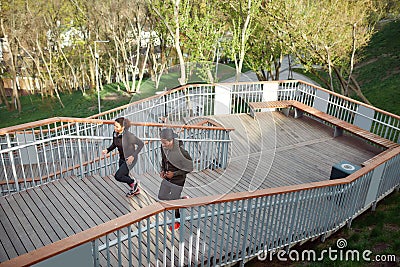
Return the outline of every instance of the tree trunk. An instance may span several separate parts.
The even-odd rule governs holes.
[[[242,31],[241,34],[241,42],[239,55],[239,59],[236,71],[236,81],[237,83],[240,79],[240,75],[242,70],[245,53],[245,48],[247,40],[247,29],[249,28],[251,17],[251,7],[252,1],[250,0],[248,0],[247,10],[247,14],[245,22],[243,25]]]
[[[51,72],[47,63],[44,57],[44,55],[39,43],[38,39],[36,40],[37,46],[37,47],[41,56],[43,63],[49,76],[49,79],[51,83],[51,86],[55,93],[58,100],[62,107],[63,109],[64,107],[64,105],[59,95],[57,87],[55,83],[54,82]]]
[[[180,33],[179,12],[179,8],[180,0],[175,0],[174,9],[175,26],[174,41],[175,48],[178,56],[180,66],[180,70],[181,76],[178,80],[180,85],[182,85],[186,84],[186,72],[185,63],[180,45]]]
[[[352,90],[366,103],[371,105],[371,104],[367,98],[366,98],[362,92],[360,87],[358,83],[354,78],[355,77],[351,76],[351,80],[353,83],[355,87],[356,88],[351,87]]]
[[[354,60],[356,49],[356,24],[357,23],[353,24],[352,39],[352,53],[350,63],[350,68],[349,75],[346,88],[345,89],[345,94],[348,94],[348,91],[350,83],[351,80],[354,67]],[[360,91],[361,93],[361,90]]]
[[[76,75],[75,70],[72,66],[69,61],[65,55],[59,42],[58,43],[58,48],[67,64],[71,71],[71,73],[73,77],[73,82],[72,87],[75,88],[77,87],[77,79]]]
[[[145,57],[143,61],[142,67],[141,67],[139,75],[139,80],[137,86],[136,92],[139,93],[140,93],[140,89],[144,74],[144,73],[148,59],[150,47],[150,44],[147,44],[147,47]]]
[[[10,111],[12,110],[12,106],[8,100],[6,96],[6,94],[4,86],[4,82],[3,78],[0,77],[0,100],[5,103],[7,110]]]

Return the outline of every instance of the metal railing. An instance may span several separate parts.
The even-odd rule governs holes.
[[[43,135],[43,130],[35,131],[34,136],[30,128],[29,133],[35,138],[27,143],[28,138],[20,138],[21,131],[7,131],[4,136],[7,141],[7,147],[0,150],[0,185],[2,196],[58,179],[73,176],[83,177],[95,174],[112,175],[117,167],[119,157],[116,151],[107,156],[102,156],[102,150],[109,146],[112,140],[111,135],[113,127],[113,121],[78,119],[72,124],[70,119],[64,118],[60,121],[56,121],[62,125],[48,130]],[[145,146],[139,155],[139,159],[133,171],[138,174],[159,172],[161,159],[159,133],[163,127],[175,127],[178,134],[178,139],[183,141],[184,146],[194,160],[194,171],[200,171],[205,169],[226,168],[228,160],[230,139],[229,133],[230,129],[221,127],[199,126],[186,126],[158,124],[134,123],[130,130],[145,142]],[[22,130],[23,137],[28,136],[28,130]],[[49,123],[36,127],[48,128]],[[62,129],[65,124],[67,129]]]
[[[314,107],[337,118],[358,126],[366,130],[397,143],[400,143],[400,116],[392,114],[374,107],[305,82],[297,80],[290,81],[258,82],[215,84],[188,85],[139,101],[123,106],[119,108],[90,117],[91,118],[107,119],[119,116],[126,116],[132,121],[158,122],[163,121],[182,122],[186,117],[217,115],[215,111],[216,97],[222,87],[228,92],[223,95],[228,98],[226,102],[229,107],[227,114],[249,113],[248,102],[257,102],[275,100],[296,100],[311,107]],[[276,85],[275,89],[271,89],[270,85]]]
[[[156,203],[134,212],[65,239],[63,243],[49,245],[35,251],[36,259],[27,254],[1,264],[0,266],[22,266],[29,265],[56,255],[63,251],[88,244],[92,249],[92,255],[87,255],[96,266],[184,266],[189,265],[212,266],[243,262],[259,254],[270,253],[280,249],[289,249],[292,245],[308,239],[326,235],[349,223],[357,216],[381,197],[381,193],[388,194],[393,188],[386,191],[380,189],[389,184],[399,187],[400,161],[400,147],[396,147],[387,154],[367,167],[363,168],[344,179],[270,189],[265,189],[253,192],[228,194],[221,196],[211,196],[193,199],[171,201],[167,203]],[[176,220],[172,214],[178,207],[181,211],[181,226],[177,232],[167,230],[168,226]]]
[[[212,266],[242,262],[261,253],[290,248],[293,244],[315,237],[326,235],[348,223],[400,185],[400,147],[387,149],[384,154],[356,172],[344,179],[249,192],[245,192],[162,203],[156,203],[68,238],[63,244],[51,245],[36,250],[34,259],[26,254],[4,263],[4,266],[31,264],[59,255],[63,252],[85,244],[92,248],[92,255],[88,255],[95,266],[115,265],[120,266],[175,266],[191,265]],[[276,90],[276,99],[264,98],[269,82],[228,84],[224,85],[229,88],[229,113],[247,112],[246,103],[271,100],[296,100],[398,143],[399,133],[399,116],[394,115],[301,81],[281,81]],[[195,111],[201,111],[201,115],[215,114],[216,85],[191,85],[123,107],[124,113],[117,109],[109,113],[100,114],[98,118],[114,117],[122,114],[134,121],[144,120],[155,121],[162,117],[167,117],[171,121],[180,121]],[[172,214],[177,208],[181,209],[181,228],[176,232],[170,232],[167,227],[176,220]],[[152,130],[143,128],[136,130],[144,135]],[[198,108],[193,109],[192,103],[200,97]],[[201,135],[196,133],[187,136]]]

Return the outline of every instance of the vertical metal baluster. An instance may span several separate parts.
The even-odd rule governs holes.
[[[2,165],[4,166],[3,171],[4,169],[4,178],[6,182],[8,194],[10,194],[12,190],[11,191],[9,178],[8,176],[6,162],[5,164],[3,153],[0,153]]]
[[[249,198],[249,199],[243,201],[243,207],[240,226],[240,230],[242,228],[243,216],[244,213],[246,212],[246,219],[244,232],[242,248],[241,254],[242,262],[242,266],[244,266],[244,262],[247,256],[246,253],[246,249],[249,232],[250,217],[252,216],[252,211],[251,207],[253,198]],[[244,207],[245,205],[245,201],[247,201],[247,210],[245,211]],[[250,240],[252,240],[252,233],[250,233]],[[237,256],[239,256],[239,251],[238,254]]]
[[[261,218],[261,210],[263,205],[262,200],[262,198],[258,197],[255,200],[254,209],[254,213],[257,213],[257,216],[254,216],[255,220],[252,225],[252,235],[254,236],[254,240],[252,239],[250,243],[251,244],[253,244],[253,246],[252,250],[249,251],[249,255],[255,255],[255,254],[260,243],[259,241],[259,237],[261,236],[260,230]]]
[[[28,187],[25,174],[24,168],[24,164],[21,154],[22,156],[21,148],[18,148],[16,151],[18,155],[19,159],[19,165],[21,169],[22,172],[24,188],[27,189]],[[19,146],[21,144],[22,140],[19,140],[18,134],[15,135],[17,146]],[[26,140],[22,143],[25,143],[26,145]],[[24,148],[27,150],[28,148],[29,147]]]
[[[33,168],[32,166],[31,153],[27,153],[28,159],[29,168],[32,180],[32,186],[35,186],[36,184],[34,177],[35,177],[34,174]],[[24,136],[25,140],[27,140],[26,131],[28,130],[24,130]],[[33,137],[32,142],[35,142],[34,137]],[[32,132],[32,136],[35,136],[34,135]],[[32,147],[34,146],[33,144]]]
[[[13,175],[15,185],[15,189],[18,193],[20,191],[19,182],[18,184],[18,179],[15,166],[14,156],[12,151],[11,151],[7,153],[9,153],[9,158],[11,165],[11,167]],[[8,133],[6,133],[6,139],[8,148],[11,148],[11,141],[10,134]]]
[[[216,266],[217,254],[218,234],[219,235],[220,219],[221,216],[226,216],[224,215],[225,214],[221,215],[221,203],[218,203],[217,210],[217,220],[215,230],[215,236],[214,247],[213,252],[214,250],[213,261],[212,266]],[[221,239],[223,238],[222,236]],[[211,264],[211,259],[210,262]],[[215,205],[214,206],[215,208]],[[211,246],[211,243],[210,244]]]
[[[133,255],[132,246],[132,228],[130,224],[127,228],[128,234],[128,266],[133,266],[132,263],[132,253]]]
[[[51,159],[51,164],[53,168],[53,179],[51,180],[56,180],[57,178],[56,174],[57,174],[55,163],[54,150],[53,145],[53,141],[49,141],[50,153],[51,158],[50,161]],[[57,142],[57,139],[54,141]]]
[[[280,215],[278,213],[278,212],[280,208],[279,204],[281,196],[279,193],[278,195],[274,195],[274,197],[273,201],[271,201],[272,212],[271,221],[271,232],[269,242],[271,245],[272,246],[268,248],[274,249],[276,248],[275,243],[276,245],[276,240],[275,240],[277,232],[277,227],[280,222],[275,219]]]
[[[311,201],[310,204],[310,213],[308,217],[307,218],[307,227],[305,227],[306,235],[309,238],[315,235],[315,219],[317,215],[318,211],[318,205],[319,201],[318,196],[318,192],[322,190],[316,189],[312,189],[309,194],[310,196]]]
[[[99,256],[98,243],[98,239],[94,239],[96,240],[91,241],[92,247],[92,253],[93,263],[94,267],[98,267],[100,265],[99,262]]]
[[[121,235],[120,230],[117,230],[117,252],[118,266],[122,266],[122,260],[121,253],[122,255],[121,244]]]
[[[259,242],[260,246],[258,250],[259,250],[260,252],[262,247],[263,251],[266,251],[266,244],[268,229],[269,225],[268,220],[269,222],[269,216],[267,217],[268,212],[269,214],[270,208],[270,198],[273,198],[270,196],[265,196],[261,199],[262,207],[263,207],[262,212],[262,219],[260,220],[261,228],[259,236]]]
[[[142,228],[141,221],[139,221],[138,223],[137,221],[138,241],[138,266],[142,266],[142,233]]]
[[[82,139],[80,137],[79,126],[78,122],[75,123],[77,131],[77,136],[78,138],[76,139],[78,143],[79,162],[80,166],[80,172],[81,178],[82,178],[86,177],[84,175],[83,162],[82,147],[82,143],[81,145]]]
[[[179,250],[178,254],[179,256],[178,258],[179,262],[179,266],[184,266],[185,254],[185,224],[186,212],[186,208],[181,208],[180,211],[180,223],[181,225],[179,229]]]
[[[159,266],[159,240],[160,242],[159,236],[159,232],[160,222],[159,213],[158,213],[156,214],[155,215],[155,258],[156,266]]]
[[[75,165],[75,153],[73,143],[73,141],[71,137],[69,139],[69,143],[71,154],[71,172],[74,176],[76,172],[76,171],[74,167]],[[72,132],[72,131],[71,127],[72,123],[68,123],[68,132],[70,136]]]
[[[195,254],[194,264],[197,265],[195,266],[199,265],[199,257],[200,247],[201,231],[200,227],[201,217],[201,211],[203,207],[199,205],[197,217],[196,234]],[[206,210],[205,206],[204,209],[205,210]],[[205,211],[204,212],[205,214]]]
[[[44,160],[45,168],[47,173],[47,177],[46,181],[50,180],[49,179],[49,174],[51,173],[49,173],[47,157],[46,146],[45,139],[46,139],[43,133],[42,127],[40,127],[40,131],[42,138],[40,139],[44,142],[40,143],[42,144],[42,149]]]
[[[298,223],[298,214],[300,211],[299,207],[298,209],[299,196],[301,191],[297,191],[293,193],[291,193],[292,199],[291,204],[289,209],[288,220],[291,221],[290,224],[288,234],[288,247],[289,249],[290,245],[295,238],[295,233],[294,229]],[[291,215],[291,219],[290,217]]]
[[[319,195],[322,190],[317,188],[318,189],[312,189],[312,194],[311,213],[311,217],[308,221],[309,223],[309,227],[306,228],[307,233],[309,237],[312,237],[316,235],[317,234],[317,230],[316,230],[318,227],[317,222],[318,212],[320,212],[320,199]]]
[[[110,259],[110,250],[109,239],[109,235],[107,234],[105,235],[106,241],[106,254],[107,266],[111,266]]]
[[[65,169],[67,171],[69,168],[69,159],[68,154],[66,138],[65,137],[62,139],[63,151],[64,149],[65,164],[66,164]],[[66,174],[68,177],[68,172],[66,172]]]
[[[203,240],[202,249],[201,254],[202,252],[201,266],[203,267],[206,260],[205,258],[206,248],[207,247],[209,246],[208,241],[209,234],[208,233],[207,224],[209,212],[210,205],[206,205],[205,207],[204,205],[204,209],[203,228]],[[209,227],[211,228],[211,226]],[[211,231],[211,229],[209,230]]]
[[[227,220],[227,212],[228,204],[230,204],[230,202],[225,202],[224,204],[224,208],[222,216],[222,224],[221,239],[220,244],[219,259],[219,263],[222,264],[223,256],[225,253],[225,255],[229,252],[227,251],[226,250],[223,254],[224,242],[228,243],[229,233],[226,233],[227,235],[226,239],[225,236],[225,228]]]
[[[190,219],[189,234],[188,251],[188,266],[191,266],[192,264],[192,258],[194,254],[193,253],[193,243],[194,233],[193,229],[194,221],[193,223],[194,217],[194,207],[191,207],[190,210]]]
[[[239,223],[239,228],[238,226],[237,233],[237,239],[236,254],[236,258],[234,259],[232,256],[232,260],[237,260],[235,261],[239,260],[239,251],[240,243],[242,239],[241,233],[242,233],[243,216],[244,210],[244,200],[241,200],[236,202],[239,203],[240,201],[240,210],[237,206],[236,212],[235,221],[234,225],[238,225],[237,223]],[[234,251],[232,248],[232,252]],[[236,221],[239,220],[239,222]],[[239,217],[241,218],[238,218]]]
[[[321,188],[321,190],[319,190],[319,202],[317,210],[318,215],[317,216],[315,222],[316,220],[316,228],[318,232],[315,234],[323,234],[325,231],[325,225],[329,222],[329,218],[331,217],[329,204],[326,197],[326,192],[328,188],[326,186],[325,188]],[[333,186],[334,190],[336,190],[335,186],[334,188]]]
[[[281,209],[279,223],[279,227],[278,234],[280,238],[279,239],[278,246],[281,247],[284,245],[284,236],[283,234],[286,228],[287,222],[288,204],[288,200],[290,193],[286,193],[284,194],[280,194],[281,196]]]
[[[296,225],[297,233],[298,233],[296,241],[300,241],[303,237],[304,239],[304,235],[303,233],[306,226],[305,225],[305,219],[307,216],[309,208],[309,200],[308,202],[310,190],[302,190],[302,193],[299,199],[299,207],[301,207],[300,213],[299,215],[298,224]]]
[[[150,236],[151,238],[151,234],[150,230],[151,230],[150,226],[151,222],[150,223],[150,218],[149,216],[146,220],[146,226],[147,244],[146,246],[147,250],[147,266],[151,266],[151,246],[150,248],[151,241]],[[157,245],[156,243],[156,248],[154,249],[157,249]],[[158,230],[157,228],[156,230]]]
[[[163,264],[164,262],[163,266],[166,267],[167,265],[167,233],[166,235],[167,227],[167,213],[165,209],[163,212]]]
[[[65,177],[63,176],[64,174],[64,170],[62,164],[61,147],[61,143],[64,139],[64,137],[61,137],[61,133],[60,136],[60,138],[56,140],[57,144],[57,148],[58,164],[58,170],[60,174],[60,178],[61,178]]]

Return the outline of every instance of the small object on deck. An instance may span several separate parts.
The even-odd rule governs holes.
[[[347,176],[360,169],[361,167],[350,162],[346,161],[341,161],[340,163],[336,164],[333,166],[332,167],[330,178],[330,180],[338,179],[347,177]]]

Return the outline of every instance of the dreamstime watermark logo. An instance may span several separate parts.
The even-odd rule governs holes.
[[[291,250],[288,252],[285,250],[275,250],[268,252],[264,251],[258,254],[258,260],[263,261],[271,261],[275,258],[279,261],[322,261],[327,258],[332,261],[351,261],[382,262],[396,262],[396,255],[371,255],[374,253],[370,250],[364,250],[364,251],[345,249],[347,246],[347,239],[341,238],[336,241],[336,245],[337,249],[330,247],[320,252],[316,252],[315,250],[304,250],[300,252],[296,250]]]

